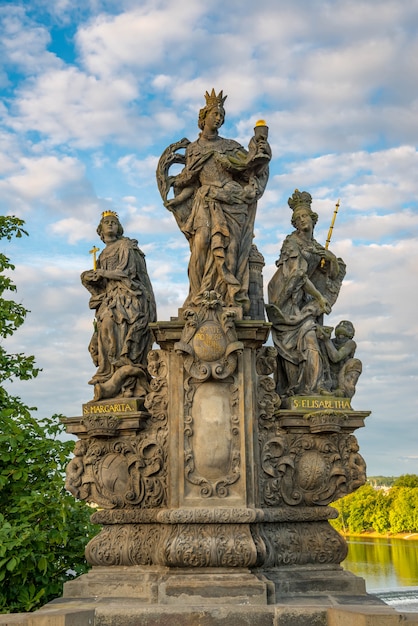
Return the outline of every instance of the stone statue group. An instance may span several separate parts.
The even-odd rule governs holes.
[[[158,187],[165,206],[171,213],[191,246],[188,273],[190,289],[182,309],[199,308],[209,293],[215,294],[224,307],[234,307],[244,320],[251,318],[251,301],[255,293],[251,286],[249,260],[254,251],[254,224],[258,199],[263,195],[268,180],[271,155],[266,124],[261,120],[257,123],[247,149],[233,140],[223,138],[218,134],[225,117],[223,92],[217,93],[205,93],[206,105],[199,111],[198,124],[201,132],[194,143],[184,139],[168,147],[161,156],[157,171]],[[267,316],[272,325],[272,335],[277,354],[275,377],[277,393],[283,398],[298,395],[352,397],[363,365],[355,356],[354,327],[350,321],[340,321],[332,338],[332,328],[324,325],[324,314],[329,314],[337,298],[345,273],[345,262],[315,240],[313,231],[319,217],[311,208],[312,198],[308,192],[295,190],[288,202],[291,212],[291,223],[294,229],[283,242],[275,273],[268,286]],[[90,383],[94,386],[94,401],[122,397],[145,397],[150,379],[147,368],[147,356],[154,342],[150,324],[156,321],[156,304],[143,253],[136,240],[123,236],[123,228],[115,211],[104,211],[97,231],[105,246],[91,270],[82,273],[81,280],[90,293],[90,308],[95,310],[94,332],[88,348],[97,370]],[[184,165],[179,175],[171,176],[169,169],[175,163]]]

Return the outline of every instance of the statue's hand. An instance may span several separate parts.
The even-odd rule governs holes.
[[[321,258],[321,267],[324,267],[326,261],[329,265],[330,277],[334,278],[338,276],[339,270],[338,260],[334,254],[330,251],[323,248],[318,251],[318,253]]]
[[[327,299],[322,296],[318,299],[318,301],[321,312],[328,314],[331,312],[331,306],[328,301]]]
[[[172,208],[178,205],[181,201],[177,198],[173,198],[169,200],[167,200],[164,204],[165,208],[169,209],[167,210],[172,210]]]
[[[88,283],[96,283],[106,276],[106,271],[101,269],[96,269],[98,270],[90,270],[86,271],[81,274],[81,280],[83,284]]]
[[[262,154],[268,156],[269,154],[269,145],[266,139],[260,139],[258,140],[257,141],[257,154]]]
[[[328,340],[330,339],[333,328],[333,327],[317,325],[316,330],[316,334],[319,340]]]
[[[168,210],[172,211],[176,207],[182,204],[186,200],[192,196],[194,192],[194,187],[185,187],[181,192],[177,194],[171,199],[165,201],[164,205]]]
[[[95,278],[94,279],[95,274],[95,270],[86,270],[88,271],[84,271],[81,275],[81,279],[82,283],[89,282],[94,282]]]
[[[325,259],[329,262],[331,263],[335,263],[337,260],[334,254],[329,250],[325,250]]]

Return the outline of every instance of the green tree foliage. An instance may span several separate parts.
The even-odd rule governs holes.
[[[346,496],[347,502],[345,503],[348,509],[346,512],[346,519],[345,523],[347,532],[356,533],[360,533],[369,530],[371,527],[371,522],[374,510],[375,490],[369,485],[364,485],[361,489],[361,498],[358,497],[359,490],[348,496]]]
[[[391,491],[387,492],[380,491],[376,491],[373,509],[374,509],[370,520],[371,526],[375,532],[382,534],[386,534],[390,532],[394,532],[391,527],[389,516],[395,494]]]
[[[413,474],[404,474],[395,480],[393,484],[394,487],[403,487],[414,488],[418,487],[418,476]]]
[[[396,487],[392,490],[395,492],[391,509],[389,513],[389,518],[391,531],[395,533],[408,532],[414,532],[418,527],[418,515],[417,511],[418,501],[418,488],[414,487]]]
[[[23,306],[10,299],[4,297],[5,292],[16,292],[16,287],[9,276],[4,274],[5,270],[15,270],[14,266],[4,253],[0,253],[0,382],[1,386],[0,393],[0,408],[7,407],[12,400],[3,387],[3,383],[8,380],[12,381],[14,377],[24,380],[37,376],[39,371],[34,364],[34,357],[21,354],[8,354],[3,345],[3,340],[12,334],[23,324],[27,311]],[[23,227],[24,222],[18,218],[7,216],[0,216],[0,239],[11,240],[13,236],[20,238],[23,234],[27,234]]]
[[[339,511],[339,517],[331,523],[339,531],[354,534],[373,531],[382,534],[413,533],[418,532],[418,486],[414,486],[418,480],[418,476],[412,475],[404,475],[394,481],[394,486],[387,490],[377,490],[368,483],[352,493],[332,504]],[[401,486],[405,484],[412,486]]]
[[[62,582],[87,570],[83,547],[95,531],[89,520],[91,510],[83,503],[77,502],[63,488],[64,471],[74,444],[60,439],[63,429],[58,416],[38,421],[31,416],[31,410],[19,398],[10,394],[4,387],[4,383],[16,379],[26,380],[37,376],[39,370],[35,365],[34,357],[21,354],[8,354],[2,343],[24,322],[28,310],[4,296],[17,290],[10,277],[3,273],[15,269],[7,256],[0,252],[0,483],[0,613],[29,611],[62,594]],[[15,217],[0,217],[0,238],[9,240],[27,234],[23,228],[23,221]]]

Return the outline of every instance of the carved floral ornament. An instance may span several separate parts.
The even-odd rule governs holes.
[[[325,432],[332,433],[336,433],[340,432],[344,423],[348,420],[348,416],[344,413],[340,411],[334,411],[330,410],[328,411],[318,411],[307,414],[303,417],[309,422],[310,432],[315,433]]]
[[[260,483],[265,506],[280,506],[284,504],[291,506],[302,506],[326,505],[355,490],[366,482],[366,466],[358,450],[357,440],[353,435],[298,433],[293,434],[280,431],[275,435],[263,439],[261,453],[261,464],[263,472]]]
[[[143,437],[111,439],[107,440],[92,438],[76,443],[75,456],[67,467],[66,488],[79,499],[95,503],[104,508],[121,508],[135,506],[148,508],[160,506],[166,499],[166,488],[163,468],[165,455],[162,446],[156,437]]]
[[[89,436],[104,437],[109,437],[114,436],[117,434],[121,421],[118,415],[101,415],[97,416],[95,415],[90,417],[84,417],[82,422],[86,429]]]
[[[203,382],[211,377],[218,380],[222,380],[233,374],[237,366],[237,355],[241,353],[244,346],[238,340],[235,327],[236,312],[232,309],[226,309],[222,307],[222,302],[219,295],[214,292],[206,292],[200,309],[191,308],[185,310],[184,315],[186,322],[180,341],[176,343],[174,347],[177,353],[184,355],[184,368],[191,376]]]

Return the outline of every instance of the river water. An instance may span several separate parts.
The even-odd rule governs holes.
[[[347,559],[342,563],[343,567],[353,573],[365,579],[367,592],[377,595],[390,605],[399,610],[405,611],[418,612],[418,541],[394,538],[347,537],[349,550]]]

